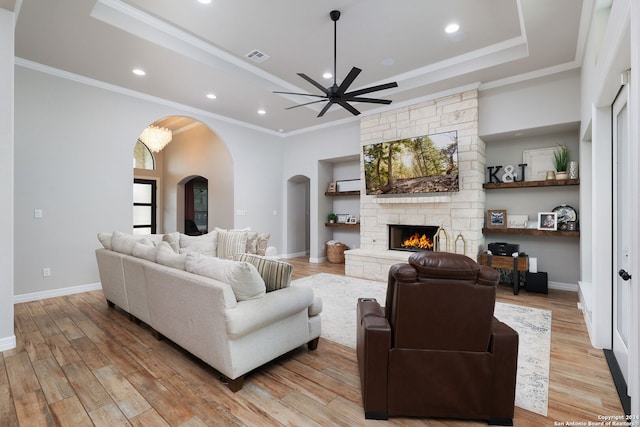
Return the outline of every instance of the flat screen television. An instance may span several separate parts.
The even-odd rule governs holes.
[[[372,195],[453,192],[459,190],[458,167],[458,152],[457,131],[440,133],[366,145],[363,148],[364,173],[367,195]]]

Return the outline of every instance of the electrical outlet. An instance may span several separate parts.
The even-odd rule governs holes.
[[[34,218],[39,219],[41,219],[43,216],[43,210],[41,209],[34,209]]]
[[[42,273],[43,277],[50,277],[51,275],[51,268],[48,268],[46,267],[42,269]]]

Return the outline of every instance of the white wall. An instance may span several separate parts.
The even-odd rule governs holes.
[[[163,151],[163,181],[164,213],[163,232],[168,233],[177,231],[184,232],[184,187],[185,179],[197,175],[208,179],[208,230],[212,231],[214,227],[227,228],[234,228],[234,164],[229,151],[223,141],[205,125],[200,125],[175,135],[172,141]]]
[[[13,212],[14,200],[13,188],[14,180],[13,172],[14,168],[14,91],[13,87],[14,73],[14,14],[0,7],[0,173],[0,233],[3,237],[0,241],[0,351],[15,347],[13,302],[14,276],[13,254],[14,232],[14,216]]]
[[[254,229],[272,233],[270,244],[280,246],[281,224],[279,216],[271,213],[281,207],[282,142],[280,138],[220,121],[212,117],[184,110],[174,105],[165,105],[67,80],[17,65],[15,73],[15,278],[15,295],[20,296],[99,282],[93,249],[98,246],[97,231],[131,230],[132,178],[132,149],[141,129],[160,118],[175,115],[191,116],[210,127],[227,146],[233,160],[235,204],[233,210],[246,209],[249,215],[234,218],[236,227],[250,226]],[[43,219],[34,219],[33,209],[43,209]],[[42,267],[51,267],[52,277],[42,277]]]

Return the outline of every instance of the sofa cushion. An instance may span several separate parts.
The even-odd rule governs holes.
[[[172,233],[166,234],[162,236],[162,241],[167,242],[174,251],[174,252],[178,253],[180,248],[180,233],[178,232],[174,232]]]
[[[236,231],[234,230],[230,231],[217,229],[218,237],[217,258],[232,260],[235,254],[240,253],[245,253],[247,244],[247,231]]]
[[[191,236],[181,233],[179,236],[180,253],[198,252],[204,255],[212,256],[216,257],[217,237],[217,231],[214,230],[206,234],[197,236]]]
[[[157,257],[157,248],[152,241],[144,239],[146,241],[137,241],[134,245],[132,251],[132,256],[140,258],[145,259],[149,261],[155,262]]]
[[[268,292],[288,287],[290,283],[293,269],[292,265],[286,262],[267,258],[253,254],[237,254],[233,256],[235,261],[242,261],[250,263],[255,266],[258,272],[265,282],[266,290]]]
[[[205,256],[195,252],[186,254],[186,271],[220,281],[230,285],[238,301],[261,298],[265,295],[266,290],[265,283],[255,267],[251,264],[247,262],[242,262]]]
[[[127,234],[117,231],[113,231],[111,238],[111,246],[114,251],[128,255],[132,255],[133,246],[135,245],[136,241],[135,237],[129,234]]]
[[[159,265],[160,264],[178,269],[185,270],[186,254],[182,254],[176,253],[168,242],[164,241],[157,244],[156,261]]]
[[[107,249],[112,250],[112,242],[111,244],[112,238],[112,233],[101,232],[97,232],[97,237],[100,242],[106,250]]]

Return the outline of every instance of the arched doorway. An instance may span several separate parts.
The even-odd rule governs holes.
[[[199,235],[208,233],[208,180],[200,175],[191,179],[185,183],[184,209],[185,223],[185,234],[190,235]]]
[[[157,185],[157,206],[155,210],[157,217],[157,233],[185,232],[185,219],[193,219],[199,232],[207,232],[215,226],[223,228],[232,228],[234,219],[233,211],[234,201],[234,163],[229,149],[219,136],[204,123],[188,117],[180,116],[170,116],[151,123],[150,125],[168,129],[172,134],[171,142],[158,151],[151,152],[144,144],[137,142],[134,148],[134,179],[155,180]],[[187,198],[192,197],[193,212],[187,210]],[[196,179],[193,188],[187,192],[187,185],[192,179]],[[198,206],[193,205],[197,200]]]
[[[297,175],[290,178],[287,182],[287,257],[308,256],[310,252],[310,178],[302,175]]]

